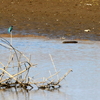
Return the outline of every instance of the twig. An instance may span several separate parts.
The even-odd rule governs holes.
[[[10,32],[11,36],[11,46],[12,44],[12,31]]]
[[[53,65],[55,72],[57,72],[57,70],[52,57],[50,53],[49,55],[51,59],[51,61]],[[58,73],[57,75],[57,79],[59,79]]]
[[[0,82],[1,83],[7,80],[9,80],[9,78],[12,78],[21,74],[25,72],[27,69],[23,69],[25,70],[19,72],[19,73],[12,75],[10,75],[12,76],[8,78],[1,81]],[[8,72],[6,71],[5,70],[0,68],[0,70],[1,70],[5,72]]]
[[[22,83],[15,78],[9,73],[3,69],[1,67],[0,70],[4,71],[4,72],[10,76],[10,78],[12,78],[16,81],[21,84]],[[3,81],[0,81],[1,84]]]
[[[38,84],[47,82],[47,80],[48,80],[52,77],[58,74],[59,72],[56,73],[50,76],[43,81],[39,82],[30,82],[30,84]]]
[[[66,74],[65,72],[65,75],[58,80],[57,84],[61,82],[72,70],[71,68]]]

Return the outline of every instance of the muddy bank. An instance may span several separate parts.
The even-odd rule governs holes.
[[[79,0],[37,0],[28,0],[30,1],[24,0],[22,1],[18,0],[11,0],[7,1],[3,0],[0,0],[1,3],[0,8],[0,28],[7,28],[11,25],[13,25],[14,26],[14,30],[19,31],[19,33],[24,30],[28,33],[32,34],[36,34],[41,36],[58,37],[58,38],[63,36],[69,39],[81,39],[100,40],[100,1],[98,0],[83,0],[85,1]],[[91,30],[88,32],[84,30],[89,30],[87,29]]]

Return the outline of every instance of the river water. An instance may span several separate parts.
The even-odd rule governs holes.
[[[74,70],[59,84],[61,84],[61,88],[52,91],[44,90],[39,90],[35,88],[28,92],[27,92],[23,90],[17,91],[17,92],[12,89],[5,90],[1,90],[0,93],[0,100],[100,100],[100,79],[99,81],[100,75],[100,42],[98,41],[80,41],[79,39],[78,43],[74,44],[68,43],[70,44],[62,44],[62,40],[56,39],[47,39],[29,38],[13,38],[12,42],[14,47],[21,51],[28,56],[31,55],[31,62],[32,62],[37,65],[36,69],[30,74],[35,75],[36,75],[38,71],[39,75],[38,74],[37,78],[41,77],[45,77],[48,76],[50,70],[52,74],[54,73],[54,69],[51,61],[50,58],[49,54],[51,54],[56,67],[59,72],[60,69],[59,77],[63,76],[69,69],[70,69]],[[0,53],[1,57],[0,60],[5,63],[7,59],[6,58],[8,57],[7,54],[8,53],[6,49],[5,48],[0,46]],[[7,38],[5,39],[9,40],[11,39]]]

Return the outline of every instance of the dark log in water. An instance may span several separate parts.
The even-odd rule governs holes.
[[[61,43],[78,43],[78,41],[64,41]]]

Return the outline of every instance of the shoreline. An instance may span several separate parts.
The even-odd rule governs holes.
[[[75,38],[77,39],[64,38],[65,37],[57,38],[58,37],[53,38],[45,36],[33,35],[31,34],[27,35],[15,34],[11,37],[13,38],[31,38],[35,39],[33,38],[38,39],[43,39],[50,40],[55,39],[53,40],[57,39],[55,40],[61,40],[62,42],[67,41],[78,41],[76,42],[81,41],[94,41],[96,40],[85,39]],[[3,38],[10,38],[10,36],[11,38],[10,34],[0,34],[0,37]],[[96,41],[98,41],[97,39]]]
[[[18,34],[14,34],[12,37],[13,38],[17,38],[18,37],[19,38],[24,37],[22,38],[27,37],[40,38],[47,38],[44,36],[32,35],[28,34],[30,35],[24,35]],[[10,38],[11,36],[10,34],[0,34],[0,37],[6,37]]]

